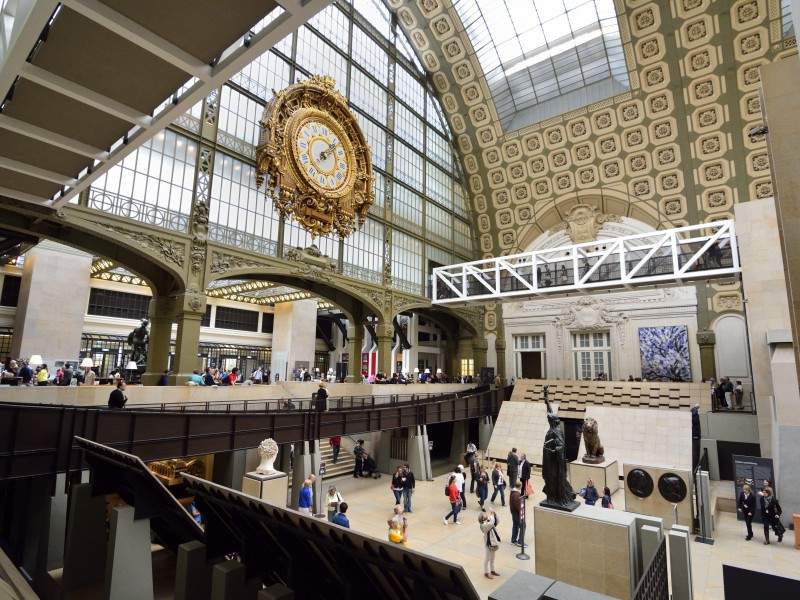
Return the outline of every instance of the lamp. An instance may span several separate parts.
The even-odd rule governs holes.
[[[442,373],[442,369],[437,367],[436,372],[437,375],[441,375]]]
[[[90,369],[94,367],[94,362],[91,357],[88,357],[88,356],[83,358],[80,364],[81,369],[82,368],[86,368]]]
[[[131,360],[127,363],[126,367],[126,371],[128,371],[128,381],[131,382],[132,380],[132,372],[134,371],[138,371],[138,365],[135,361]]]
[[[37,354],[35,355],[31,355],[31,356],[29,360],[29,365],[32,366],[39,366],[43,364],[42,356]]]

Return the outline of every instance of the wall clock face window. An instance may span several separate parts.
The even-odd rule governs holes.
[[[643,469],[635,468],[630,471],[626,478],[626,485],[634,495],[640,498],[647,498],[653,493],[654,485],[652,478],[648,472]]]
[[[307,120],[300,126],[296,140],[296,154],[307,180],[320,189],[328,191],[337,190],[348,183],[350,170],[348,154],[345,149],[350,147],[349,142],[342,140],[332,127],[319,120],[311,118]]]
[[[341,237],[346,237],[363,222],[374,199],[371,153],[364,136],[344,97],[336,91],[334,79],[323,76],[314,76],[305,81],[294,84],[276,94],[265,109],[261,122],[262,133],[256,154],[258,186],[266,182],[265,190],[283,217],[290,216],[313,235],[327,235],[333,230]]]

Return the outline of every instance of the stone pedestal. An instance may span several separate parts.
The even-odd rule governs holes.
[[[569,464],[569,479],[573,489],[578,490],[586,485],[587,480],[591,479],[602,498],[603,488],[608,486],[612,494],[619,489],[619,467],[616,459],[606,458],[603,462],[595,464],[584,463],[580,459],[573,461]]]
[[[285,506],[288,486],[288,476],[285,472],[275,471],[269,474],[263,474],[253,471],[245,474],[242,481],[242,489],[243,493],[256,497],[269,503],[283,508]]]
[[[578,586],[598,593],[626,599],[631,597],[636,584],[637,544],[636,539],[636,515],[623,511],[603,509],[595,506],[581,505],[571,513],[537,506],[533,508],[535,539],[535,574]]]
[[[149,519],[134,520],[135,510],[133,506],[115,507],[112,512],[107,552],[104,600],[146,600],[154,598],[152,557]]]

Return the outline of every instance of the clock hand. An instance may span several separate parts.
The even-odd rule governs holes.
[[[319,156],[319,160],[322,161],[326,160],[330,152],[332,152],[339,144],[338,140],[336,143],[330,144],[329,145],[325,150],[321,151]]]

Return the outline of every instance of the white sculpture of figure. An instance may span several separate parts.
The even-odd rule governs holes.
[[[260,474],[270,474],[276,471],[273,466],[279,450],[277,443],[271,438],[267,438],[259,444],[258,449],[260,459],[260,463],[255,471]]]

